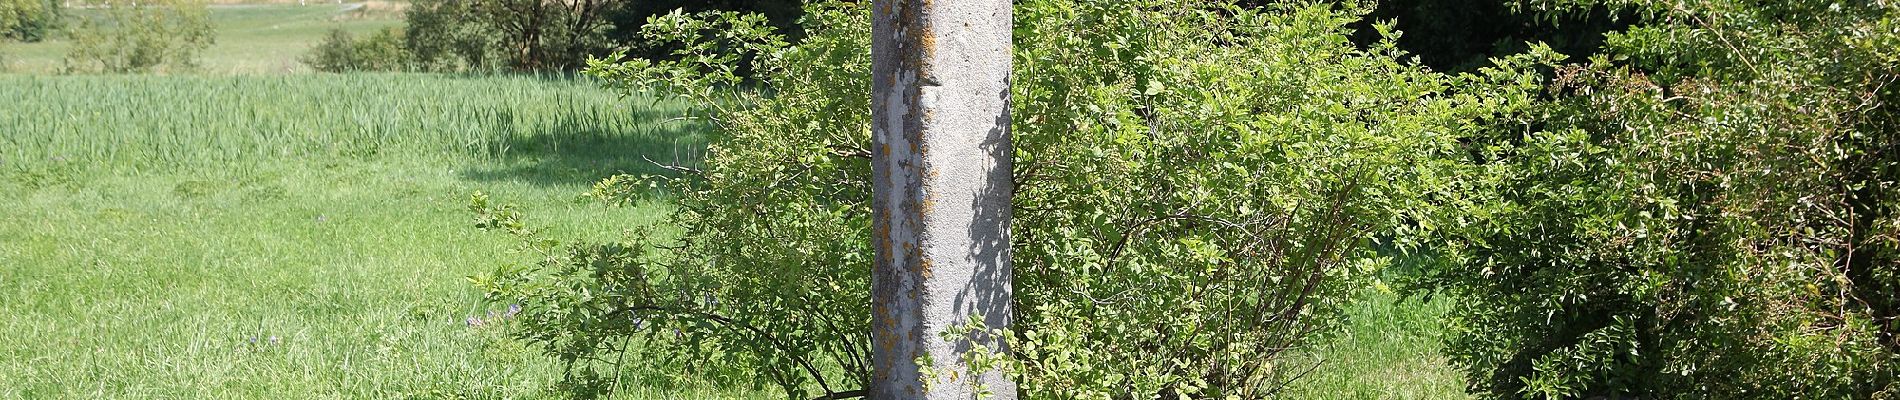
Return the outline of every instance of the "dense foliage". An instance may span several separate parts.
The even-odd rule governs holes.
[[[1345,293],[1398,256],[1412,259],[1411,288],[1459,299],[1447,350],[1476,393],[1495,398],[1793,398],[1894,398],[1900,391],[1900,97],[1900,6],[1890,2],[1562,0],[1491,3],[1462,12],[1423,6],[1456,1],[1420,0],[1368,10],[1354,3],[1040,0],[1016,4],[1015,175],[1017,325],[997,335],[1015,354],[972,353],[968,362],[1014,374],[1028,397],[1262,397],[1301,371],[1280,355],[1322,334]],[[734,13],[673,14],[657,18],[641,33],[670,53],[592,65],[589,72],[622,89],[662,91],[694,100],[716,134],[704,165],[673,166],[677,177],[619,176],[596,185],[595,197],[618,203],[641,201],[656,190],[678,210],[667,222],[681,231],[639,228],[621,244],[560,243],[527,228],[517,208],[478,203],[483,226],[515,232],[548,257],[536,265],[511,267],[477,280],[497,299],[528,304],[522,333],[584,372],[631,348],[749,368],[790,395],[850,393],[868,378],[868,26],[862,6],[841,1],[809,7],[802,41],[785,40],[765,17]],[[1381,17],[1450,16],[1409,24],[1427,32],[1503,14],[1513,26],[1408,40]],[[664,346],[627,346],[635,338]]]
[[[35,0],[0,0],[0,45],[15,41],[36,41],[43,37],[49,27],[58,21],[58,2],[54,0],[45,1]],[[6,56],[4,52],[4,46],[0,46],[0,71],[6,70]]]
[[[495,37],[499,52],[506,61],[508,67],[518,70],[563,70],[577,68],[589,57],[605,49],[603,33],[606,28],[606,19],[602,18],[603,8],[615,2],[607,0],[485,0],[469,2],[475,18],[459,21],[463,23],[475,24]],[[432,29],[437,27],[412,27],[411,29]]]
[[[1608,6],[1641,16],[1641,23],[1607,36],[1605,51],[1583,63],[1558,66],[1549,82],[1549,101],[1505,120],[1487,137],[1474,138],[1471,156],[1484,171],[1471,175],[1473,206],[1450,217],[1465,229],[1441,253],[1452,264],[1428,278],[1462,298],[1449,353],[1468,372],[1471,389],[1497,398],[1618,396],[1652,398],[1891,398],[1900,396],[1900,319],[1900,151],[1900,25],[1900,5],[1889,2],[1628,1],[1532,1],[1530,9],[1555,15]]]
[[[1195,0],[1037,0],[1018,3],[1015,100],[1017,324],[999,336],[1015,349],[1013,357],[972,352],[973,364],[1014,374],[1028,396],[1068,398],[1265,396],[1307,368],[1278,357],[1325,332],[1348,292],[1387,262],[1368,246],[1375,238],[1408,249],[1431,227],[1406,222],[1427,218],[1464,168],[1459,138],[1496,110],[1529,97],[1536,81],[1509,72],[1454,78],[1407,64],[1389,41],[1365,50],[1353,45],[1350,28],[1364,10],[1332,3],[1292,3],[1256,8]],[[669,57],[594,64],[589,72],[625,89],[655,89],[693,99],[716,133],[704,165],[676,167],[678,178],[620,176],[598,184],[594,196],[614,202],[635,202],[657,186],[678,211],[667,221],[681,232],[636,229],[623,244],[559,243],[526,226],[519,209],[477,199],[480,226],[519,234],[546,259],[535,265],[510,267],[476,279],[495,299],[525,304],[522,335],[572,363],[580,377],[631,347],[649,354],[745,365],[795,398],[816,389],[830,395],[864,387],[869,374],[869,34],[868,9],[853,2],[826,2],[807,9],[806,40],[788,45],[761,16],[730,13],[664,15],[646,28],[650,38],[677,42]],[[742,60],[752,60],[761,90],[737,90]],[[1453,91],[1468,86],[1496,89],[1507,97]],[[629,346],[631,338],[662,345]]]
[[[59,28],[62,15],[61,10],[62,3],[58,0],[0,0],[0,41],[14,41],[33,42],[45,39],[48,35]]]
[[[1598,6],[1577,7],[1565,13],[1525,12],[1523,0],[1386,0],[1376,2],[1376,6],[1356,27],[1355,39],[1362,44],[1370,44],[1383,39],[1371,25],[1385,21],[1406,34],[1396,39],[1398,47],[1418,56],[1418,62],[1440,71],[1452,73],[1470,73],[1492,65],[1491,59],[1530,51],[1533,45],[1541,44],[1560,54],[1581,57],[1593,54],[1602,46],[1605,33],[1626,28],[1637,19],[1629,11]]]
[[[646,58],[665,58],[677,49],[675,41],[657,40],[643,35],[641,28],[652,18],[679,13],[731,11],[760,15],[774,28],[800,38],[796,20],[802,16],[801,1],[754,0],[680,1],[569,0],[551,1],[527,0],[421,0],[411,3],[405,14],[405,25],[398,52],[387,51],[379,41],[389,38],[379,36],[370,39],[372,44],[354,43],[354,39],[335,34],[304,58],[316,69],[326,71],[367,70],[473,71],[571,71],[584,67],[587,59],[619,51]]]
[[[503,68],[508,63],[499,41],[484,23],[480,23],[480,16],[474,1],[434,0],[413,1],[405,14],[404,40],[407,59],[415,63],[413,69],[432,71],[491,70]]]
[[[551,1],[529,0],[423,0],[411,3],[405,14],[406,25],[401,34],[383,33],[360,42],[340,33],[334,34],[304,58],[306,62],[321,71],[378,70],[468,71],[516,71],[571,70],[579,68],[588,57],[605,54],[611,45],[606,31],[612,27],[606,13],[625,2],[609,0],[569,0]],[[389,42],[398,43],[401,47],[389,47]]]
[[[71,32],[72,49],[65,58],[65,69],[76,72],[142,72],[191,70],[196,68],[198,54],[214,42],[214,34],[205,3],[197,0],[107,0],[91,4],[100,11],[78,20]]]
[[[765,19],[768,25],[794,41],[803,36],[798,22],[804,14],[803,0],[645,0],[618,3],[615,7],[609,8],[605,14],[611,25],[608,34],[610,40],[627,47],[628,53],[644,58],[656,59],[669,57],[677,43],[661,40],[651,40],[640,33],[650,19],[676,12],[691,14],[710,12],[734,12],[757,15]]]
[[[377,31],[368,37],[360,39],[341,29],[332,30],[326,38],[299,60],[317,71],[328,72],[372,71],[392,71],[412,68],[411,54],[403,47],[402,31],[390,28]]]

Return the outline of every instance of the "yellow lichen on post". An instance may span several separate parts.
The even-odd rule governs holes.
[[[1005,328],[1009,322],[1011,270],[1009,252],[1011,169],[1008,129],[1011,25],[1010,0],[881,0],[875,6],[873,52],[873,137],[877,151],[873,156],[873,221],[877,255],[873,272],[874,329],[874,379],[868,392],[871,398],[968,399],[983,387],[995,398],[1014,399],[1015,385],[997,371],[969,371],[961,352],[972,349],[971,338],[943,337],[943,333],[970,322],[973,315],[991,331]],[[932,360],[933,365],[919,366],[918,360]]]

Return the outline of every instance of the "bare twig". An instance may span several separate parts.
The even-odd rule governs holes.
[[[646,161],[660,168],[671,171],[691,174],[696,175],[703,175],[703,171],[695,168],[671,164],[663,164],[653,160],[642,154],[641,158]]]

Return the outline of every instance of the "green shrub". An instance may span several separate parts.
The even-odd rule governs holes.
[[[215,42],[205,2],[193,0],[108,0],[92,4],[101,10],[97,15],[81,18],[71,34],[73,47],[65,59],[65,68],[71,72],[142,72],[190,70],[196,68],[198,54]]]
[[[475,2],[450,0],[420,0],[411,3],[410,7],[405,13],[405,44],[420,69],[434,71],[495,70],[505,67],[505,55],[498,40],[485,24],[481,24]]]
[[[7,70],[7,60],[4,47],[6,43],[15,41],[32,42],[42,40],[51,31],[57,29],[60,19],[60,9],[61,3],[57,0],[0,0],[0,73]]]
[[[1350,4],[1292,3],[1254,9],[1198,0],[1034,0],[1018,2],[1014,102],[1016,324],[1003,336],[1014,356],[971,353],[974,362],[1016,375],[1027,398],[1261,397],[1274,391],[1306,367],[1279,356],[1325,333],[1351,290],[1388,262],[1367,246],[1376,238],[1407,249],[1432,227],[1407,222],[1429,216],[1466,168],[1459,139],[1480,119],[1528,97],[1536,81],[1508,73],[1452,78],[1404,62],[1389,41],[1367,50],[1353,46],[1348,28],[1362,12]],[[658,90],[695,100],[715,133],[704,164],[677,166],[678,178],[619,176],[597,184],[594,196],[618,203],[639,201],[656,187],[677,210],[666,223],[679,229],[637,228],[620,244],[563,243],[527,227],[519,209],[477,201],[480,226],[519,234],[544,261],[474,278],[495,300],[524,303],[522,338],[541,343],[587,378],[629,348],[658,351],[642,355],[746,367],[794,397],[864,388],[870,376],[870,28],[868,7],[849,2],[820,2],[807,10],[807,38],[793,46],[769,31],[766,18],[729,13],[664,16],[647,25],[648,38],[679,41],[671,61],[596,62],[587,72],[626,90]],[[759,90],[740,90],[737,62],[754,59]],[[1463,84],[1495,89],[1506,97],[1452,91]],[[658,341],[664,345],[625,346],[628,340]]]
[[[410,55],[405,48],[401,32],[393,28],[387,28],[359,41],[346,31],[339,29],[332,30],[325,40],[310,50],[300,61],[318,71],[329,72],[372,71],[397,71],[410,69],[412,64]]]
[[[606,35],[612,24],[604,17],[609,8],[619,6],[622,2],[586,0],[420,0],[412,3],[405,15],[407,48],[424,69],[443,71],[472,70],[573,70],[581,67],[588,57],[604,54],[610,46]]]
[[[679,42],[667,40],[655,40],[643,34],[642,29],[650,19],[673,13],[695,13],[729,11],[762,16],[767,24],[779,32],[790,42],[802,40],[805,35],[799,23],[804,14],[803,1],[753,0],[648,0],[646,1],[620,2],[607,10],[606,17],[611,25],[607,30],[607,39],[629,55],[643,59],[666,60],[674,59]],[[751,76],[749,63],[743,61],[738,65],[741,76]]]
[[[1426,280],[1463,298],[1448,352],[1466,370],[1472,389],[1493,398],[1639,397],[1644,398],[1894,398],[1899,395],[1900,293],[1900,123],[1900,30],[1895,30],[1900,5],[1871,3],[1707,1],[1690,3],[1636,0],[1606,2],[1643,16],[1634,28],[1607,36],[1607,51],[1583,64],[1558,66],[1550,82],[1549,102],[1495,122],[1494,134],[1473,139],[1472,157],[1486,172],[1473,176],[1470,208],[1448,210],[1462,233],[1440,251],[1450,263]],[[1590,1],[1532,3],[1544,13],[1566,13],[1601,5]]]
[[[61,9],[62,3],[58,0],[0,0],[0,41],[9,40],[27,42],[36,42],[44,39],[51,33],[59,29],[62,16]]]
[[[674,42],[651,40],[640,33],[648,19],[676,12],[733,11],[755,12],[766,17],[770,26],[789,32],[792,39],[802,37],[796,22],[802,15],[802,2],[767,0],[686,0],[600,1],[578,0],[542,1],[515,0],[419,0],[412,3],[405,15],[407,48],[425,70],[440,71],[549,70],[573,70],[584,67],[587,58],[602,56],[618,48],[642,57],[657,59],[670,57]]]

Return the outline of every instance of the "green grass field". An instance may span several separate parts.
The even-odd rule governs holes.
[[[535,218],[561,237],[606,238],[623,226],[648,222],[664,211],[655,207],[611,208],[575,199],[594,180],[617,171],[642,172],[637,154],[689,156],[701,140],[654,117],[675,108],[665,102],[645,111],[584,82],[526,77],[477,78],[427,75],[296,75],[240,77],[0,76],[0,96],[15,99],[0,119],[0,281],[0,372],[0,398],[270,398],[539,397],[548,393],[561,375],[557,364],[505,336],[505,326],[469,327],[465,320],[506,306],[485,306],[463,278],[524,256],[508,253],[510,240],[475,230],[464,205],[475,190],[529,206]],[[632,389],[628,399],[684,390],[710,397],[726,397],[719,391],[664,386]]]
[[[297,59],[320,42],[331,29],[341,29],[361,35],[383,28],[401,26],[401,12],[385,10],[381,4],[312,2],[308,5],[286,4],[223,4],[210,6],[216,36],[215,43],[202,54],[200,72],[212,74],[247,74],[309,72],[309,68]],[[51,73],[61,71],[70,43],[61,37],[36,43],[0,43],[0,59],[7,63],[0,70],[24,73]],[[67,10],[71,14],[82,15],[89,10]]]

